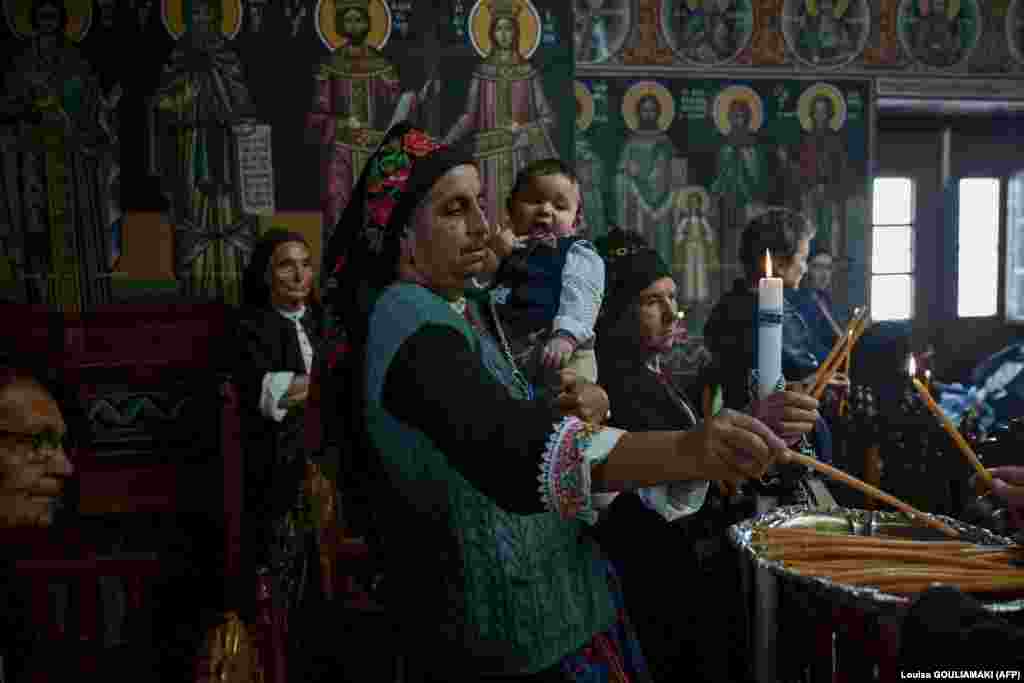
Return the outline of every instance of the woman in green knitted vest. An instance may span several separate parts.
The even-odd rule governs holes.
[[[728,410],[690,431],[633,433],[598,426],[608,413],[607,397],[598,386],[567,377],[557,406],[538,400],[503,351],[488,301],[464,285],[482,269],[489,230],[480,202],[481,177],[469,151],[442,146],[420,131],[399,123],[371,157],[328,247],[327,334],[336,351],[329,387],[339,400],[337,412],[324,426],[343,430],[327,440],[348,444],[345,487],[370,503],[381,535],[388,590],[385,602],[396,624],[398,647],[408,656],[408,681],[649,681],[641,653],[625,623],[605,558],[586,530],[597,520],[594,493],[650,487],[645,498],[668,520],[695,512],[702,504],[708,480],[755,478],[784,456],[784,444],[763,422]],[[788,416],[804,430],[812,429],[816,411],[790,406]]]

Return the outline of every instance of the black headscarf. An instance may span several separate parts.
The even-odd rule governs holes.
[[[397,279],[400,243],[413,213],[437,181],[453,167],[475,163],[468,147],[447,147],[404,121],[392,127],[369,159],[336,226],[326,250],[324,300],[327,374],[324,390],[325,443],[343,450],[340,480],[344,490],[347,520],[356,530],[372,539],[376,532],[373,519],[380,479],[379,463],[365,429],[365,359],[369,317],[378,294]]]
[[[243,275],[242,290],[242,301],[243,305],[263,308],[270,304],[270,288],[266,281],[266,273],[276,248],[283,243],[294,242],[301,243],[309,249],[309,245],[305,237],[299,233],[276,227],[261,235],[255,247],[248,265]]]
[[[594,244],[606,263],[606,295],[602,308],[597,329],[598,357],[603,364],[604,357],[611,359],[630,349],[641,350],[630,314],[641,291],[648,288],[657,280],[672,276],[671,271],[655,250],[651,249],[639,235],[616,228]]]

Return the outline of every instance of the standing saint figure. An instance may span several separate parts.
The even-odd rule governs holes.
[[[588,134],[594,119],[594,101],[591,93],[584,83],[575,81],[576,111],[575,164],[582,196],[582,219],[578,234],[591,241],[601,238],[608,232],[607,223],[608,218],[604,201],[605,182],[604,161],[594,148]]]
[[[464,112],[452,125],[444,139],[445,144],[454,144],[475,132],[475,153],[481,173],[488,220],[496,226],[517,172],[531,161],[559,156],[553,140],[556,117],[544,92],[541,74],[528,60],[540,42],[540,21],[535,9],[527,0],[478,0],[470,13],[470,32],[474,48],[482,58],[472,75]]]
[[[606,60],[612,55],[609,47],[607,18],[597,12],[604,7],[605,0],[577,0],[574,16],[577,23],[574,37],[576,60],[583,62],[601,62]]]
[[[818,229],[812,246],[838,256],[844,255],[843,228],[845,221],[845,202],[847,191],[848,162],[846,149],[840,132],[846,120],[846,106],[844,96],[833,86],[818,83],[803,93],[798,104],[800,119],[805,131],[799,150],[799,174],[801,179],[803,212]]]
[[[241,278],[251,252],[257,229],[255,217],[244,214],[240,208],[240,191],[232,171],[234,155],[233,126],[247,121],[251,111],[250,96],[239,57],[223,36],[224,13],[223,0],[192,0],[184,31],[163,70],[160,83],[151,103],[152,174],[160,176],[162,188],[170,203],[169,213],[175,239],[175,273],[184,296],[208,298],[235,304],[239,302]]]
[[[115,159],[116,125],[109,113],[118,100],[116,85],[109,98],[102,94],[99,81],[73,40],[83,40],[92,6],[74,8],[78,14],[73,17],[63,0],[31,0],[26,14],[10,17],[13,30],[30,41],[28,48],[14,59],[5,76],[5,89],[0,98],[0,140],[3,147],[0,204],[7,220],[0,222],[0,254],[9,260],[18,282],[18,298],[28,303],[45,303],[70,311],[110,301],[109,254],[110,237],[106,220],[108,186],[106,180]],[[7,3],[7,12],[15,12],[15,4]]]
[[[736,263],[738,258],[739,236],[744,226],[757,212],[766,191],[769,177],[768,156],[758,136],[758,132],[763,122],[763,106],[759,95],[747,86],[732,85],[717,94],[713,107],[714,122],[723,137],[723,142],[717,153],[716,176],[710,189],[718,204],[722,239],[722,258],[724,263]]]
[[[681,300],[685,302],[706,303],[711,297],[709,271],[718,266],[717,249],[713,230],[705,214],[708,199],[706,189],[699,187],[689,187],[675,192],[674,208],[676,225],[675,231],[674,270],[682,271],[681,288]]]
[[[355,180],[392,121],[414,116],[437,82],[429,80],[418,93],[402,93],[397,67],[380,51],[390,35],[390,21],[375,22],[371,4],[376,3],[381,10],[376,16],[388,17],[387,5],[382,0],[337,0],[333,17],[322,10],[315,19],[323,42],[334,53],[318,65],[315,70],[313,104],[306,121],[307,141],[321,146],[320,174],[321,182],[322,244],[328,243],[343,209],[348,203]],[[328,25],[333,18],[333,29]]]
[[[627,230],[640,233],[665,261],[672,262],[673,223],[671,193],[673,186],[673,161],[678,155],[675,145],[666,133],[674,117],[674,102],[668,90],[660,84],[648,81],[634,84],[623,98],[622,113],[627,125],[633,132],[622,149],[617,167],[615,186],[618,205],[617,223]],[[685,184],[685,176],[679,180]]]

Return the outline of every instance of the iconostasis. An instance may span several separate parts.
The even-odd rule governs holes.
[[[132,281],[157,288],[170,282],[180,298],[238,301],[240,276],[260,230],[276,224],[304,232],[318,257],[367,158],[391,122],[407,117],[441,138],[474,144],[484,172],[490,212],[501,206],[517,169],[536,156],[572,156],[573,100],[556,95],[571,91],[573,68],[571,6],[558,0],[206,0],[4,0],[6,84],[0,140],[4,147],[0,221],[0,287],[8,299],[75,310],[120,299]]]

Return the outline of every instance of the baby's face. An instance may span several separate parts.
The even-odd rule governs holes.
[[[572,235],[575,228],[575,221],[580,203],[580,194],[578,185],[565,175],[555,174],[535,177],[528,181],[520,191],[510,201],[510,217],[515,234],[520,236],[538,233],[552,233],[559,237]]]

